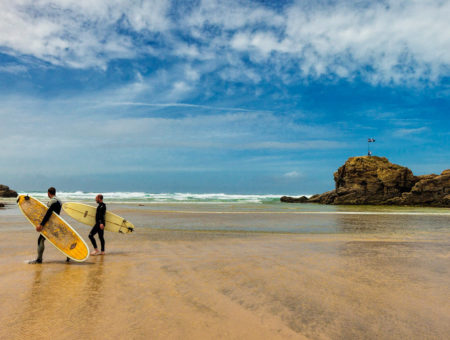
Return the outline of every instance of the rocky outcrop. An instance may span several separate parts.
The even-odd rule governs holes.
[[[317,194],[310,197],[307,203],[314,203],[329,204],[333,204],[334,201],[337,196],[335,191],[333,190],[331,191],[329,191],[322,194]]]
[[[292,203],[304,203],[308,202],[308,198],[306,196],[302,196],[298,198],[288,197],[289,196],[284,196],[280,198],[281,202]]]
[[[374,156],[350,157],[334,174],[335,190],[312,196],[306,201],[302,200],[302,203],[343,204],[384,204],[407,205],[424,205],[450,207],[450,169],[445,171],[440,175],[434,175],[414,176],[411,170],[399,165],[390,163],[387,158]],[[295,198],[284,197],[283,202],[297,202]]]
[[[16,191],[12,190],[7,186],[3,185],[0,184],[0,197],[17,197],[18,195]]]
[[[410,191],[416,182],[416,179],[411,170],[405,167],[390,163],[386,157],[367,156],[363,157],[353,157],[348,159],[346,163],[335,172],[334,177],[336,186],[335,193],[336,195],[331,203],[335,204],[379,204],[392,198],[400,196],[402,193]]]
[[[450,169],[442,171],[441,175],[426,175],[417,177],[418,180],[410,191],[402,194],[401,197],[396,197],[385,203],[390,204],[415,205],[426,205],[435,206],[450,207]]]

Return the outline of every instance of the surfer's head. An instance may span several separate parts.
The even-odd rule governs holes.
[[[98,194],[95,199],[97,203],[101,203],[103,200],[103,196],[102,194]]]
[[[56,195],[56,189],[54,187],[50,187],[48,190],[48,194],[49,198],[50,198]]]

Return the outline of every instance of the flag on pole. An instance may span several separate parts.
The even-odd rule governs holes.
[[[375,142],[375,139],[373,138],[368,138],[368,140],[369,144],[371,142]]]

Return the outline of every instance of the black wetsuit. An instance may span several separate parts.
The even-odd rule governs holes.
[[[40,224],[44,227],[52,215],[53,211],[54,212],[59,215],[61,211],[62,205],[60,200],[55,196],[50,199],[50,200],[47,204],[49,208]],[[45,247],[44,243],[45,239],[45,237],[40,234],[38,240],[38,252],[37,261],[40,262],[42,261],[42,258]]]
[[[99,202],[96,212],[96,223],[93,227],[89,235],[89,239],[90,239],[92,243],[94,248],[97,249],[97,244],[94,235],[98,233],[101,245],[101,251],[105,251],[105,241],[103,236],[104,234],[104,229],[99,228],[102,223],[105,227],[105,220],[106,206],[102,201],[100,204]]]

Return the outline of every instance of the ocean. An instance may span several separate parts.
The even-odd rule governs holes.
[[[447,232],[447,227],[450,216],[450,209],[442,208],[382,206],[339,206],[331,205],[286,203],[280,202],[281,195],[272,194],[262,195],[255,195],[212,193],[195,194],[191,193],[157,193],[135,192],[104,192],[104,200],[110,210],[134,222],[137,228],[148,228],[156,230],[173,230],[215,232],[276,233],[303,234],[330,234],[383,235],[387,233],[402,237],[406,234],[426,232],[430,237],[438,238]],[[79,191],[57,192],[58,197],[64,202],[81,202],[94,205],[96,193]],[[29,192],[28,194],[44,202],[48,201],[47,192]]]
[[[168,202],[191,203],[242,203],[274,203],[279,202],[281,195],[274,194],[264,195],[225,194],[225,193],[160,193],[136,192],[106,192],[101,194],[103,194],[105,201],[120,203],[154,203]],[[93,201],[98,193],[81,191],[65,192],[59,191],[57,196],[66,201],[86,202]],[[39,199],[47,199],[47,192],[21,192],[21,194],[28,194]]]

